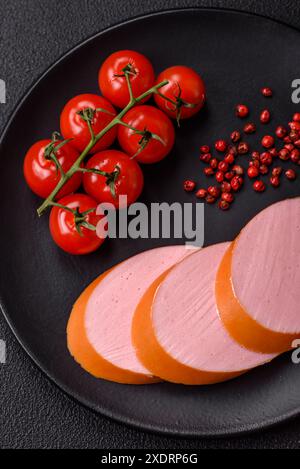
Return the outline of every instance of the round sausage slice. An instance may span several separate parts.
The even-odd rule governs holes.
[[[261,212],[247,224],[235,242],[230,247],[223,259],[217,276],[216,289],[217,302],[221,318],[231,335],[240,343],[252,350],[267,353],[279,353],[292,349],[292,342],[300,336],[300,198],[292,198],[272,205]]]
[[[80,365],[93,376],[121,383],[136,384],[144,384],[158,381],[147,368],[143,366],[137,357],[131,339],[131,323],[134,312],[143,294],[156,277],[192,252],[184,246],[171,246],[149,250],[128,259],[102,275],[91,284],[82,294],[74,305],[69,321],[67,329],[68,347],[71,354]]]
[[[137,350],[137,354],[142,363],[157,376],[168,381],[185,384],[212,384],[233,378],[252,368],[264,364],[276,356],[252,352],[241,346],[232,339],[219,317],[215,299],[215,280],[219,265],[230,243],[222,243],[201,250],[185,259],[155,281],[144,295],[138,306],[133,320],[132,337]]]

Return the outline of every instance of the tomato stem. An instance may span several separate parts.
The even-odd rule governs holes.
[[[71,209],[71,208],[55,202],[49,202],[50,207],[51,206],[54,206],[65,210],[75,215],[76,214],[75,210]]]
[[[131,102],[135,102],[135,99],[133,93],[132,86],[130,80],[130,72],[125,71],[125,76],[129,92],[130,100]]]
[[[115,113],[113,113],[103,108],[96,108],[96,112],[101,112],[109,115],[115,117]]]
[[[126,107],[103,129],[96,135],[94,136],[78,158],[74,163],[70,169],[63,175],[55,188],[52,192],[44,201],[37,211],[38,215],[41,216],[49,207],[54,202],[57,195],[62,188],[71,177],[77,172],[81,170],[80,168],[83,162],[91,151],[97,142],[108,132],[115,126],[118,125],[127,112],[134,107],[137,103],[141,102],[146,98],[154,93],[159,89],[169,83],[166,80],[152,87],[147,91],[142,94],[136,98],[132,97]]]
[[[149,131],[148,131],[146,127],[144,130],[140,130],[120,120],[118,125],[121,125],[131,130],[136,134],[141,136],[141,138],[139,142],[140,147],[137,152],[133,155],[132,159],[134,158],[147,146],[151,139],[157,140],[165,146],[166,146],[166,144],[164,140],[158,135]]]
[[[75,210],[69,207],[59,203],[54,202],[50,202],[49,205],[55,207],[57,207],[70,213],[74,216],[74,221],[76,229],[79,235],[81,236],[83,235],[81,229],[81,227],[85,227],[90,230],[95,231],[96,231],[96,226],[89,223],[86,219],[87,215],[93,212],[97,209],[93,208],[92,208],[81,213],[78,206]]]
[[[169,110],[176,112],[176,120],[179,128],[180,126],[180,122],[181,118],[182,110],[183,107],[192,109],[196,107],[196,104],[187,102],[181,98],[182,92],[180,85],[177,82],[178,89],[178,93],[176,97],[175,95],[175,100],[173,100],[157,90],[155,93],[156,94],[174,106],[174,108],[169,108]]]
[[[84,173],[95,173],[93,174],[101,175],[107,178],[111,176],[111,173],[105,171],[99,170],[95,168],[79,168],[78,171]]]
[[[65,174],[63,169],[56,155],[59,149],[61,148],[72,140],[73,139],[67,139],[62,141],[58,144],[57,144],[60,139],[60,135],[59,132],[53,132],[52,136],[52,140],[46,147],[44,152],[44,156],[46,160],[50,160],[51,162],[52,160],[55,165],[57,174],[58,172],[60,172],[62,178]]]
[[[162,93],[158,91],[154,94],[156,94],[167,101],[168,102],[174,105],[174,110],[175,110],[177,105],[177,101],[175,101],[168,97],[162,94]]]
[[[91,173],[100,175],[106,178],[106,183],[109,187],[113,198],[116,198],[115,184],[119,176],[121,171],[119,166],[117,165],[114,170],[115,171],[109,172],[104,171],[94,168],[79,168],[78,171],[85,173]]]

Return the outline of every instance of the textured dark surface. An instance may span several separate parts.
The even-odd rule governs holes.
[[[33,365],[18,345],[1,317],[0,328],[0,337],[7,340],[8,348],[8,363],[0,368],[1,376],[1,404],[0,443],[1,447],[34,447],[149,448],[253,447],[300,447],[299,422],[293,422],[274,430],[245,438],[215,441],[173,440],[136,431],[114,423],[93,414],[74,403],[54,387]],[[6,80],[8,87],[8,104],[0,107],[1,127],[3,127],[12,108],[29,85],[60,55],[83,39],[111,24],[128,17],[128,3],[119,1],[114,2],[84,1],[12,1],[5,3],[1,1],[0,5],[1,25],[1,78]],[[198,5],[215,6],[223,5],[240,8],[267,14],[286,21],[300,22],[300,6],[296,8],[294,2],[262,2],[194,2],[167,1],[163,2],[130,2],[130,16],[167,7],[194,6]]]

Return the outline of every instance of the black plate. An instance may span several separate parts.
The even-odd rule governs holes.
[[[184,10],[152,15],[128,22],[97,35],[63,57],[43,76],[22,101],[10,122],[2,139],[0,165],[1,247],[0,279],[2,308],[9,323],[21,344],[42,370],[67,393],[92,409],[120,421],[146,429],[180,435],[206,436],[235,434],[264,427],[298,414],[300,409],[300,368],[292,364],[289,354],[281,357],[270,365],[253,371],[237,380],[209,387],[188,387],[166,384],[143,386],[127,386],[94,379],[82,370],[69,356],[66,346],[65,328],[73,302],[88,283],[106,269],[134,254],[154,246],[163,245],[166,241],[125,240],[108,241],[103,249],[93,255],[79,258],[70,256],[57,249],[50,239],[47,214],[40,221],[34,213],[39,201],[26,187],[22,175],[22,161],[27,148],[36,140],[46,137],[59,126],[59,113],[66,101],[74,95],[83,92],[97,92],[97,71],[104,58],[113,51],[124,48],[138,49],[151,58],[157,71],[176,63],[190,65],[200,71],[207,85],[208,106],[196,119],[183,124],[177,135],[175,151],[164,163],[145,168],[146,182],[143,201],[186,201],[195,200],[182,191],[182,180],[188,177],[197,177],[204,184],[198,154],[199,145],[227,135],[240,124],[234,116],[234,106],[239,102],[249,103],[253,119],[257,120],[260,111],[268,105],[275,117],[268,128],[271,132],[277,123],[285,122],[296,108],[291,101],[291,82],[296,77],[300,60],[300,33],[292,28],[258,16],[218,10]],[[215,207],[206,207],[206,245],[233,239],[248,220],[269,204],[288,196],[300,194],[299,184],[286,182],[279,191],[269,189],[264,196],[253,193],[248,184],[229,213],[222,213]],[[273,100],[265,100],[258,90],[267,83],[277,91]],[[251,138],[254,145],[260,139],[258,134]]]

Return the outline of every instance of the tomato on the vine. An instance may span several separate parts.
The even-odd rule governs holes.
[[[61,178],[61,171],[66,172],[70,169],[79,156],[78,151],[68,142],[64,142],[55,139],[53,140],[48,139],[36,142],[28,151],[25,157],[23,168],[25,179],[29,187],[34,193],[43,198],[47,198],[55,188]],[[70,178],[59,192],[57,197],[62,197],[75,191],[79,188],[83,177],[79,171]]]
[[[154,97],[157,106],[165,112],[172,118],[179,120],[180,119],[186,119],[196,114],[203,106],[205,102],[205,85],[200,75],[190,67],[184,66],[173,66],[161,72],[157,78],[156,83],[157,84],[167,80],[169,83],[162,87]]]
[[[95,136],[108,125],[116,116],[116,112],[111,103],[104,98],[100,96],[92,94],[82,94],[71,99],[65,106],[61,114],[60,123],[61,133],[65,139],[73,138],[72,145],[81,152],[84,150],[91,140],[91,135],[88,124],[89,119]],[[115,139],[117,134],[116,125],[103,136],[89,153],[95,153],[106,149],[111,146]]]
[[[154,84],[155,76],[152,64],[143,54],[129,50],[124,50],[113,53],[105,60],[100,69],[99,74],[99,86],[102,94],[111,102],[116,106],[123,109],[129,102],[130,98],[125,72],[127,72],[131,85],[134,97],[138,97],[151,88]],[[143,101],[144,102],[150,98],[150,96]]]
[[[124,117],[122,121],[132,128],[129,128],[120,124],[118,130],[118,140],[123,150],[138,161],[142,163],[154,163],[162,160],[170,153],[175,141],[175,133],[173,124],[167,116],[160,110],[152,106],[144,105],[133,107]]]
[[[136,161],[121,151],[113,150],[107,150],[93,155],[86,165],[86,170],[90,170],[94,169],[106,173],[105,175],[98,174],[91,172],[85,172],[83,179],[83,183],[85,191],[96,200],[101,203],[110,203],[119,209],[119,196],[127,196],[127,205],[134,203],[138,198],[142,192],[144,180],[142,170]]]
[[[96,233],[96,228],[97,224],[101,219],[105,218],[104,215],[96,215],[97,203],[94,199],[87,195],[78,193],[66,196],[58,201],[59,206],[54,206],[51,210],[49,221],[50,232],[53,239],[58,246],[65,251],[71,254],[81,255],[90,253],[98,249],[103,243],[105,238],[99,238]]]

